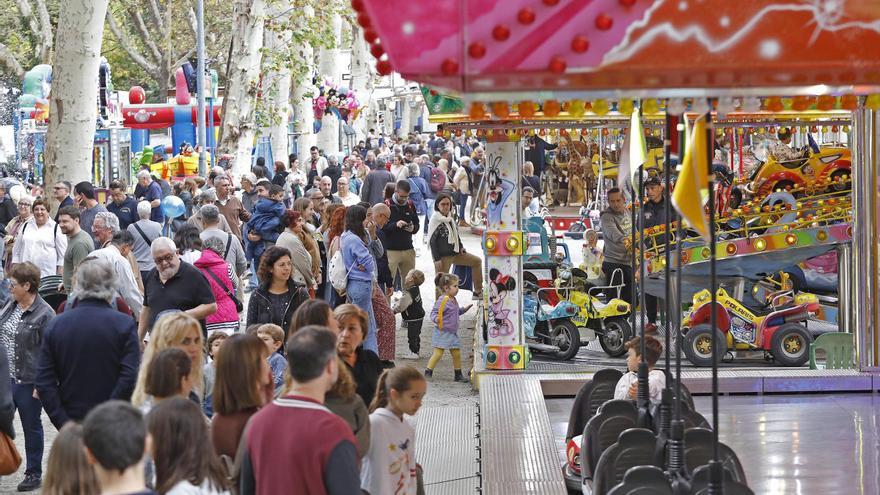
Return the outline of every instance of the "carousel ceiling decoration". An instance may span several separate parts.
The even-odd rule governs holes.
[[[814,95],[834,93],[865,94],[880,88],[880,2],[860,0],[547,0],[351,0],[381,74],[395,70],[408,79],[465,93],[496,94],[507,92],[615,92],[637,96],[644,90],[660,96],[673,96],[675,91],[705,90],[707,95],[729,94],[724,89],[744,93],[746,88],[806,88]]]

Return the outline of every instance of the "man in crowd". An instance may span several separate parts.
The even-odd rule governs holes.
[[[153,180],[148,170],[142,170],[137,173],[138,184],[135,189],[134,196],[140,201],[148,201],[152,207],[150,219],[160,224],[164,223],[164,215],[161,209],[162,191],[160,185]]]
[[[409,198],[411,187],[409,181],[403,179],[397,183],[395,192],[391,199],[384,202],[390,209],[390,219],[383,229],[385,236],[385,242],[384,246],[387,252],[391,276],[396,282],[399,276],[401,284],[405,277],[415,266],[415,252],[413,242],[413,237],[419,230],[419,220],[415,206]]]
[[[319,189],[321,193],[323,198],[328,200],[332,203],[337,204],[342,204],[342,200],[338,196],[332,192],[333,180],[331,177],[325,176],[321,178],[320,183]]]
[[[623,241],[631,235],[631,217],[626,208],[626,200],[620,188],[615,187],[607,191],[606,196],[609,207],[600,214],[604,245],[603,249],[604,259],[602,267],[606,282],[610,284],[614,270],[620,270],[623,275],[624,288],[621,294],[621,298],[628,302],[632,303],[633,277],[631,254]]]
[[[337,180],[338,190],[337,196],[343,205],[347,207],[355,205],[360,202],[360,197],[357,195],[351,192],[349,187],[350,181],[349,177],[345,174]]]
[[[112,266],[116,274],[117,288],[119,294],[136,316],[140,313],[143,297],[141,288],[142,284],[137,264],[133,257],[130,258],[134,239],[132,235],[126,231],[119,231],[118,219],[111,213],[102,211],[96,218],[93,226],[94,234],[101,244],[101,248],[95,251],[91,255],[107,262]]]
[[[310,148],[310,158],[303,163],[303,172],[306,177],[306,184],[311,184],[314,178],[323,176],[324,171],[327,166],[327,162],[326,158],[320,155],[319,150],[316,145]]]
[[[254,207],[259,198],[255,188],[257,180],[253,173],[246,173],[241,176],[240,182],[242,191],[242,196],[241,201],[244,209],[250,213],[253,213]]]
[[[145,201],[138,202],[137,211],[139,220],[129,225],[127,231],[131,233],[134,239],[133,243],[132,252],[141,275],[141,280],[144,281],[149,271],[155,267],[150,251],[150,246],[155,239],[161,236],[162,226],[158,223],[150,220],[151,212],[151,207],[149,202]]]
[[[140,360],[135,321],[131,317],[112,308],[110,304],[116,297],[116,276],[112,267],[106,261],[87,259],[78,267],[74,288],[79,297],[78,303],[50,321],[43,334],[35,385],[44,409],[58,430],[69,421],[81,421],[97,405],[111,399],[129,400],[136,382]]]
[[[126,194],[126,185],[121,181],[111,181],[109,188],[112,201],[107,206],[107,210],[117,216],[119,220],[120,228],[124,230],[131,224],[138,221],[137,206],[137,200]]]
[[[377,282],[389,296],[392,292],[394,281],[391,275],[388,260],[388,254],[384,247],[386,240],[383,229],[388,223],[390,216],[390,208],[384,203],[380,203],[370,207],[367,204],[368,213],[366,229],[370,237],[370,241],[368,247],[376,262],[378,275]]]
[[[325,395],[337,381],[339,371],[335,335],[325,327],[307,326],[293,334],[287,344],[286,355],[292,384],[287,395],[264,407],[252,417],[248,424],[242,442],[241,495],[280,493],[325,493],[329,495],[346,495],[360,493],[359,461],[351,428],[341,419],[323,406]]]
[[[96,198],[94,187],[89,181],[84,181],[77,184],[74,190],[76,203],[81,209],[80,224],[82,229],[91,234],[95,242],[95,248],[101,247],[92,230],[92,225],[96,216],[100,212],[108,212],[104,206],[99,204]]]
[[[655,177],[650,177],[644,183],[647,200],[644,205],[644,228],[647,229],[661,225],[665,225],[666,217],[666,202],[663,185],[659,179]],[[652,333],[656,332],[656,326],[658,307],[658,298],[646,292],[645,297],[646,314],[648,322],[645,328],[646,333]],[[647,243],[665,245],[666,241],[665,234],[646,240]]]
[[[184,311],[200,321],[204,334],[206,334],[205,318],[216,312],[217,306],[210,284],[196,267],[180,260],[176,246],[172,240],[166,237],[159,237],[151,244],[151,253],[156,266],[148,275],[144,283],[144,299],[138,326],[138,337],[141,342],[152,327],[158,315],[167,310],[177,310]]]
[[[155,493],[146,489],[144,467],[148,446],[146,442],[147,431],[141,412],[126,401],[110,401],[95,408],[85,419],[83,426],[83,442],[85,446],[87,461],[93,466],[101,494],[150,495]]]
[[[535,190],[529,186],[524,186],[522,192],[522,205],[523,209],[522,216],[522,220],[524,221],[532,217],[537,216],[535,212],[531,208],[531,204],[534,198],[535,194]]]
[[[337,193],[336,183],[342,172],[338,162],[338,158],[334,155],[329,155],[327,158],[327,166],[322,174],[322,178],[326,177],[330,179],[330,193]]]
[[[390,182],[394,182],[394,176],[386,169],[384,160],[380,160],[371,167],[371,171],[365,176],[360,195],[362,200],[367,202],[371,205],[384,202],[384,190],[386,185]]]
[[[217,200],[214,203],[227,222],[233,234],[240,240],[241,238],[241,222],[247,222],[251,216],[251,212],[246,210],[242,202],[233,195],[233,188],[231,180],[226,176],[220,176],[215,179],[215,184]]]
[[[424,220],[423,232],[424,242],[427,243],[427,235],[429,222],[433,212],[436,195],[439,190],[435,191],[432,187],[432,172],[434,168],[433,163],[428,155],[424,154],[419,157],[419,175],[424,180],[427,185],[425,195],[426,212]]]
[[[311,200],[313,209],[313,217],[305,220],[311,223],[316,227],[320,227],[322,219],[322,215],[325,209],[324,204],[325,197],[319,188],[311,188],[305,195]]]
[[[239,276],[243,275],[247,267],[247,258],[241,243],[236,237],[231,234],[220,229],[220,220],[222,217],[219,208],[212,204],[206,204],[200,208],[200,211],[204,228],[200,235],[203,242],[211,238],[217,238],[224,244],[224,257],[227,262],[233,266],[237,275]]]
[[[65,181],[59,181],[53,187],[53,197],[59,204],[59,210],[64,207],[74,205],[74,200],[70,195],[72,188],[71,182]],[[56,213],[55,221],[58,222],[58,214]]]
[[[193,206],[194,206],[193,213],[187,221],[188,224],[196,226],[200,232],[204,230],[204,226],[200,210],[202,206],[210,204],[215,205],[217,200],[216,193],[213,191],[204,191],[195,198]],[[220,227],[224,232],[233,233],[231,226],[224,216],[220,215]]]
[[[60,209],[57,215],[59,231],[68,237],[68,242],[64,257],[63,277],[63,287],[69,293],[72,289],[72,278],[73,274],[82,261],[86,259],[95,248],[95,243],[92,237],[80,227],[80,209],[74,206],[67,206]]]
[[[9,196],[7,194],[6,186],[0,182],[0,226],[5,226],[14,218],[18,215],[18,210],[15,201]]]

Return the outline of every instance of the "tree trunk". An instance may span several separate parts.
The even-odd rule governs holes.
[[[255,132],[255,106],[258,89],[262,53],[265,4],[265,0],[237,0],[233,12],[234,40],[231,59],[233,66],[229,72],[222,116],[222,138],[218,146],[218,153],[229,153],[234,155],[233,172],[239,174],[250,171],[251,153]]]
[[[108,0],[68,0],[62,3],[57,34],[57,52],[53,73],[53,86],[50,96],[50,108],[45,157],[45,184],[51,184],[60,180],[67,180],[74,184],[84,180],[92,180],[91,165],[97,114],[96,97],[98,89],[98,72],[101,56],[102,38]]]
[[[289,144],[288,130],[291,83],[291,71],[287,64],[282,64],[278,70],[270,71],[264,78],[264,95],[268,95],[267,109],[272,118],[272,124],[264,131],[269,135],[272,154],[275,161],[281,161],[288,164]],[[287,49],[292,40],[292,31],[286,29],[282,32],[266,30],[266,52],[271,53],[277,50]],[[272,17],[281,16],[276,19],[279,25],[287,25],[290,9],[281,4],[279,4],[273,8]],[[286,9],[287,13],[283,13]]]
[[[339,46],[341,38],[342,20],[340,16],[333,16],[333,49],[321,48],[318,55],[318,71],[319,83],[324,77],[328,77],[341,87],[342,67],[339,61]],[[339,135],[340,121],[334,116],[330,115],[331,119],[326,114],[322,120],[322,126],[317,138],[317,146],[327,154],[336,153],[340,150]]]
[[[310,148],[316,144],[314,129],[314,113],[312,107],[312,98],[307,96],[314,76],[314,48],[307,42],[303,42],[298,48],[301,58],[307,61],[310,71],[298,81],[293,84],[292,93],[292,99],[297,119],[295,125],[298,157],[303,164],[308,157]],[[303,17],[308,18],[314,16],[314,11],[311,6],[306,5],[303,10]],[[309,22],[305,18],[303,22]]]

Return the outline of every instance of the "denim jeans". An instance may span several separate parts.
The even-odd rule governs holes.
[[[259,286],[259,281],[257,275],[258,268],[260,259],[253,259],[251,263],[251,273],[248,285],[249,289],[254,290]]]
[[[372,305],[372,282],[368,281],[348,279],[347,289],[347,298],[350,303],[355,305],[367,312],[368,316],[368,329],[367,336],[363,344],[364,349],[370,350],[378,354],[377,327]]]
[[[42,462],[44,447],[44,433],[41,418],[42,405],[40,400],[33,398],[34,384],[19,384],[12,379],[13,402],[18,411],[25,437],[26,465],[26,474],[42,475]]]
[[[434,209],[435,199],[426,199],[426,212],[424,222],[423,233],[427,236],[429,223]]]
[[[466,208],[468,196],[469,195],[461,193],[460,196],[460,202],[458,206],[459,210],[459,219],[466,220]]]

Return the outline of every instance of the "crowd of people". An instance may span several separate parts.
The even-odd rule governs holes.
[[[421,493],[421,472],[415,461],[415,431],[402,417],[415,414],[445,350],[453,356],[454,381],[468,382],[461,360],[458,321],[471,305],[457,303],[460,279],[449,272],[454,265],[472,270],[474,299],[482,297],[481,259],[465,251],[459,229],[468,226],[461,214],[482,173],[483,151],[478,143],[414,135],[405,140],[363,142],[343,160],[314,148],[302,163],[294,157],[269,169],[262,160],[240,177],[224,169],[170,183],[144,169],[138,172],[134,189],[116,180],[103,192],[89,182],[52,184],[54,211],[47,198],[22,194],[13,201],[0,189],[0,200],[10,204],[1,254],[4,275],[0,290],[0,373],[10,373],[0,390],[0,432],[12,438],[16,410],[25,439],[25,476],[18,491],[42,489],[44,493],[344,493]],[[429,253],[434,264],[436,305],[425,308],[420,291],[427,281],[415,258]],[[397,360],[420,358],[424,318],[433,322],[431,358],[424,373]],[[44,432],[40,418],[43,410],[59,431],[43,476]],[[170,218],[162,200],[174,194],[186,205],[183,214]],[[396,350],[397,313],[401,314],[409,349]]]

